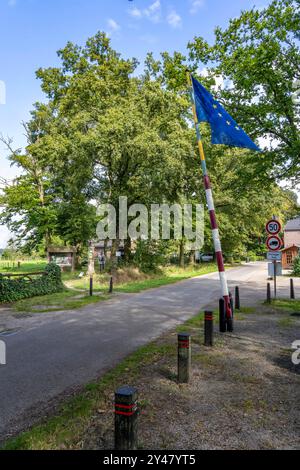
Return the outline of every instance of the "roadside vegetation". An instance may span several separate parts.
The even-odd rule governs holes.
[[[89,276],[85,275],[79,279],[79,270],[74,273],[68,272],[62,273],[62,279],[65,287],[62,292],[20,300],[12,304],[13,309],[19,312],[37,313],[53,311],[60,311],[80,308],[86,305],[106,300],[112,296],[108,294],[109,289],[110,273],[101,274],[97,272],[94,277],[94,283],[93,296],[89,296]],[[153,273],[144,273],[135,268],[124,268],[117,271],[114,281],[114,293],[136,293],[143,290],[167,285],[197,276],[214,272],[218,269],[214,263],[204,263],[206,264],[192,266],[185,268],[176,267],[176,266],[162,268]]]
[[[140,348],[107,373],[98,381],[88,384],[78,393],[60,405],[51,416],[29,430],[3,444],[3,450],[56,449],[95,449],[110,448],[113,444],[113,404],[114,390],[123,383],[138,385],[140,414],[139,419],[139,448],[179,448],[206,448],[208,441],[210,448],[223,449],[238,448],[242,449],[253,448],[263,449],[278,448],[292,448],[297,445],[297,428],[292,402],[296,405],[296,393],[300,378],[290,361],[291,350],[285,347],[294,337],[294,331],[300,331],[300,319],[295,320],[293,334],[280,319],[289,322],[290,314],[286,309],[288,302],[282,307],[279,300],[274,315],[274,306],[243,307],[235,316],[239,333],[232,336],[216,334],[214,348],[203,347],[203,312],[151,343]],[[187,331],[192,334],[192,361],[193,373],[190,385],[178,385],[176,379],[177,343],[176,332]],[[277,345],[270,350],[269,339],[275,335],[278,337]],[[270,379],[276,375],[276,390]],[[257,338],[258,322],[261,329],[261,336]],[[186,420],[182,420],[183,409]],[[228,437],[223,439],[227,429]],[[190,423],[186,428],[184,422]],[[207,404],[207,393],[210,398]]]

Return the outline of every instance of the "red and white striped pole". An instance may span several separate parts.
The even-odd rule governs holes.
[[[225,303],[226,316],[227,320],[232,320],[232,314],[226,277],[224,264],[221,244],[217,222],[211,186],[210,180],[208,175],[203,145],[201,138],[200,127],[197,116],[195,102],[193,86],[189,71],[187,71],[187,75],[193,112],[194,120],[201,163],[206,198],[209,214],[215,253],[217,261],[222,295],[224,299]],[[232,323],[230,328],[232,330]]]

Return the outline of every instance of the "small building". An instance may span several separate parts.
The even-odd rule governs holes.
[[[284,228],[284,246],[285,248],[293,246],[293,245],[300,246],[300,217],[298,217],[287,221],[287,222]]]
[[[282,251],[282,268],[285,269],[292,269],[294,260],[299,254],[300,244],[299,245],[293,244],[293,245],[286,247],[280,251]]]
[[[76,248],[74,247],[61,247],[52,246],[47,249],[48,256],[48,262],[50,263],[51,262],[56,264],[63,270],[67,269],[67,268],[71,269],[72,272],[75,271],[76,252]]]

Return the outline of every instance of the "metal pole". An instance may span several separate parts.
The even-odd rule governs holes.
[[[270,305],[271,301],[271,287],[270,283],[267,283],[267,303],[269,303]]]
[[[276,299],[277,290],[276,275],[277,274],[276,271],[277,266],[276,265],[276,261],[272,262],[274,263],[274,298]]]
[[[226,319],[231,319],[232,317],[231,305],[230,305],[228,288],[224,265],[223,255],[215,211],[211,186],[210,179],[208,175],[203,145],[200,130],[200,125],[198,121],[196,110],[193,86],[190,73],[191,72],[187,71],[187,78],[189,87],[196,133],[200,158],[207,204],[210,218],[210,222],[215,251],[218,267],[221,289],[225,304]]]

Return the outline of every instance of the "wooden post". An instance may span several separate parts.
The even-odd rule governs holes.
[[[188,383],[190,378],[191,358],[191,335],[186,333],[178,334],[178,383]]]
[[[290,297],[291,299],[295,299],[295,296],[294,285],[292,277],[290,280]]]
[[[137,397],[137,391],[134,387],[124,386],[115,391],[115,450],[137,450],[137,418],[138,414]]]
[[[240,310],[240,299],[239,290],[239,286],[236,286],[235,289],[235,309]]]
[[[267,300],[266,298],[267,303],[269,303],[270,305],[271,301],[271,287],[270,283],[267,283]]]
[[[204,342],[205,346],[213,346],[213,312],[211,311],[205,311],[205,318],[204,331],[205,337]]]
[[[89,292],[90,296],[93,296],[93,276],[90,276],[90,287]]]
[[[113,293],[113,278],[111,275],[109,289],[109,293]]]

